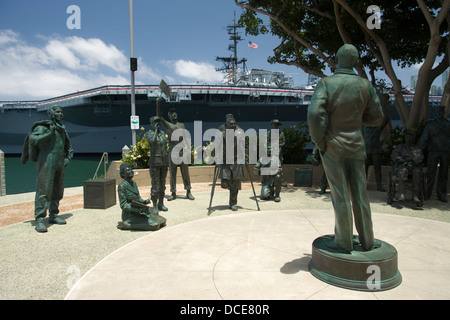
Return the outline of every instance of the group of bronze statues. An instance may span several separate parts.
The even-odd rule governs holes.
[[[351,252],[357,243],[365,250],[371,250],[379,245],[373,234],[370,205],[366,185],[367,168],[370,164],[374,165],[378,191],[384,191],[381,181],[381,157],[380,132],[386,124],[379,96],[369,81],[357,76],[353,69],[360,56],[353,45],[343,45],[337,53],[337,66],[335,74],[321,80],[317,85],[308,110],[308,122],[311,138],[316,147],[313,153],[313,164],[323,163],[324,173],[321,185],[321,194],[329,184],[336,220],[334,240],[327,244],[330,248],[345,252]],[[150,157],[148,162],[151,180],[150,199],[143,200],[134,181],[132,167],[128,164],[121,164],[120,175],[123,180],[118,187],[119,204],[122,210],[122,220],[117,227],[123,229],[157,230],[166,224],[166,219],[158,213],[168,211],[164,204],[166,173],[170,170],[170,195],[167,200],[172,201],[176,199],[176,171],[180,168],[187,199],[193,200],[188,166],[185,162],[177,163],[171,156],[174,149],[184,137],[180,137],[180,141],[172,141],[172,134],[178,129],[184,129],[184,124],[180,123],[175,108],[168,111],[170,122],[161,117],[158,97],[156,115],[150,119],[150,130],[144,134],[150,146]],[[49,210],[49,223],[66,224],[65,220],[59,216],[59,202],[63,196],[64,169],[73,157],[73,149],[62,121],[63,115],[61,106],[54,106],[48,109],[49,120],[35,122],[25,140],[22,156],[23,164],[29,159],[37,163],[37,178],[35,202],[36,232],[47,232],[44,220]],[[392,159],[397,169],[395,173],[399,179],[400,200],[404,192],[404,181],[412,175],[414,193],[420,185],[424,150],[428,150],[427,167],[427,183],[426,198],[430,198],[437,174],[437,199],[446,202],[450,136],[449,121],[444,118],[444,106],[435,110],[436,119],[428,122],[419,141],[419,145],[414,145],[412,132],[407,132],[404,144],[397,146],[392,153]],[[283,132],[280,132],[278,156],[273,156],[272,146],[267,143],[267,156],[271,161],[258,161],[254,168],[258,172],[268,166],[276,169],[269,175],[263,175],[260,199],[272,199],[276,202],[281,201],[280,192],[283,184],[282,151],[285,142]],[[233,163],[223,162],[220,166],[221,187],[229,190],[229,208],[236,212],[238,194],[244,174],[243,168],[247,165],[237,163],[235,150]],[[227,141],[225,131],[230,129],[237,132],[238,126],[232,114],[227,114],[225,123],[218,130],[223,133],[223,150],[226,150]],[[271,122],[273,130],[282,124],[276,119]],[[359,238],[353,236],[353,215]],[[234,149],[238,147],[234,138]],[[190,145],[186,145],[186,150],[190,151]],[[161,124],[167,133],[161,130]]]

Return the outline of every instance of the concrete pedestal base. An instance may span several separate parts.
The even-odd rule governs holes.
[[[385,242],[381,241],[381,246],[370,251],[363,251],[360,245],[354,245],[354,250],[350,253],[342,253],[328,247],[325,243],[333,239],[334,235],[327,235],[315,239],[312,245],[312,259],[309,265],[310,273],[319,279],[327,283],[343,288],[361,291],[380,291],[392,289],[400,284],[402,280],[401,274],[398,270],[397,251],[394,247]]]

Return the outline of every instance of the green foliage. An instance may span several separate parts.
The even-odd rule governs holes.
[[[253,36],[270,33],[280,39],[280,44],[273,49],[274,55],[268,58],[271,63],[293,64],[308,70],[322,73],[326,67],[333,67],[309,49],[305,44],[309,45],[333,60],[336,52],[344,42],[340,35],[337,25],[338,21],[342,23],[342,27],[350,40],[359,50],[362,63],[366,67],[380,70],[382,67],[376,59],[371,49],[380,54],[380,49],[374,44],[372,40],[368,41],[367,35],[352,16],[338,4],[331,1],[294,0],[289,2],[276,0],[248,0],[237,2],[246,7],[241,14],[238,25],[245,28],[246,33]],[[402,68],[422,61],[426,54],[429,41],[429,28],[425,16],[416,1],[406,0],[401,1],[379,0],[374,3],[364,0],[350,0],[348,5],[364,20],[368,19],[370,15],[366,11],[369,5],[374,4],[381,8],[381,28],[374,31],[382,39],[386,45],[392,59],[398,62]],[[448,24],[442,23],[440,32],[442,41],[439,47],[439,55],[443,54],[446,50],[448,38],[447,33]],[[431,0],[425,4],[434,18],[443,4],[438,0]],[[298,38],[302,39],[303,43],[298,42]]]
[[[307,125],[304,121],[294,126],[284,127],[283,132],[285,136],[285,145],[283,149],[283,158],[285,164],[301,164],[305,163],[309,153],[305,149],[306,145],[310,143],[311,139],[309,134],[309,130]]]
[[[135,169],[144,169],[148,168],[148,162],[150,155],[150,149],[149,144],[147,140],[144,135],[145,135],[144,128],[142,127],[139,134],[136,139],[137,141],[135,146],[131,146],[129,153],[122,155],[122,162],[128,163]],[[190,151],[191,153],[191,164],[194,164],[195,155],[199,152],[200,147],[194,148],[193,144]],[[204,160],[201,164],[205,164]],[[199,156],[202,157],[201,153]],[[167,139],[167,133],[166,136]]]
[[[129,153],[123,155],[122,162],[128,163],[135,169],[141,169],[148,168],[148,162],[150,155],[150,150],[148,141],[144,138],[144,128],[142,127],[139,134],[136,139],[137,141],[135,146],[131,146]]]

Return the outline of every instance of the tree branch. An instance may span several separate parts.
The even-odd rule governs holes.
[[[268,11],[262,10],[245,3],[234,0],[236,5],[242,8],[268,16],[272,20],[278,24],[283,30],[306,48],[322,59],[323,61],[333,67],[335,67],[335,63],[328,57],[322,52],[307,42],[297,34],[288,28],[279,18]]]

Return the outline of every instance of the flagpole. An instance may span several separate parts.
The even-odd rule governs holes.
[[[134,44],[133,33],[134,35],[133,26],[133,0],[129,0],[129,4],[130,24],[130,59],[131,81],[131,116],[135,116],[136,112],[135,107],[135,74],[134,76],[135,71],[133,67],[131,62],[134,57]],[[136,145],[136,130],[131,128],[132,132],[132,146]]]

